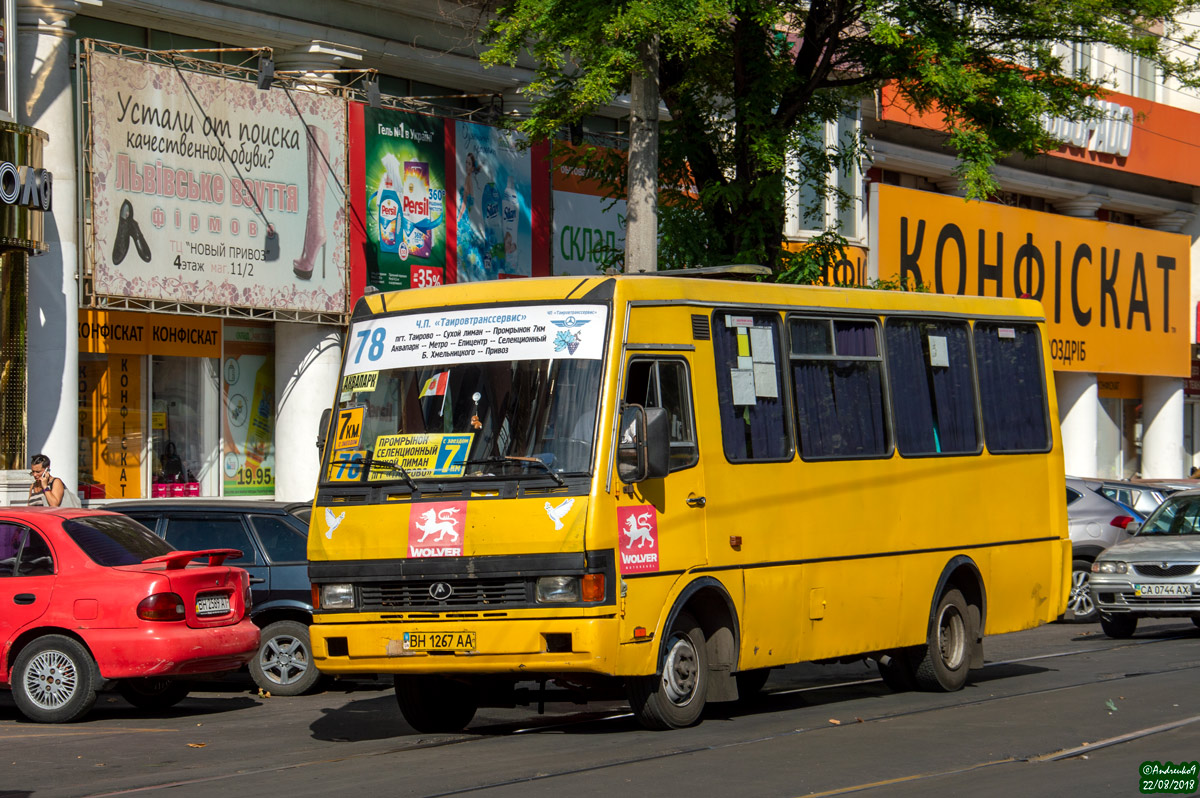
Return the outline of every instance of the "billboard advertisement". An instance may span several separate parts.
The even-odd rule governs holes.
[[[431,116],[388,109],[368,108],[364,109],[365,232],[367,240],[367,282],[382,291],[414,287],[444,284],[447,240],[446,153],[445,120]]]
[[[457,221],[457,282],[474,282],[504,277],[531,277],[533,262],[531,152],[524,148],[524,138],[518,133],[489,126],[460,121],[456,123],[456,160],[458,212]]]
[[[585,176],[583,167],[571,165],[568,161],[571,146],[563,144],[556,144],[551,183],[553,206],[551,241],[553,274],[592,276],[598,275],[606,263],[615,261],[618,266],[622,264],[625,244],[626,203],[624,199],[609,199],[605,188],[599,181]]]
[[[346,110],[342,99],[278,86],[265,91],[250,82],[193,72],[101,53],[92,53],[88,72],[91,145],[89,165],[94,243],[94,294],[277,310],[342,313],[347,309],[345,238]]]

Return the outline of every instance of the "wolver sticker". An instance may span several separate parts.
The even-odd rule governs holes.
[[[467,505],[465,501],[453,502],[438,502],[411,506],[408,541],[408,557],[442,557],[462,555],[465,533],[465,518]]]
[[[620,538],[619,549],[621,573],[655,572],[659,570],[659,556],[657,518],[656,508],[652,505],[641,505],[617,508],[617,516]]]

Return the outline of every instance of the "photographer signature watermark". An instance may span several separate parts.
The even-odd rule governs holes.
[[[1144,761],[1139,768],[1139,791],[1143,794],[1165,793],[1178,794],[1189,794],[1197,791],[1200,762],[1196,761],[1178,763],[1151,761]]]

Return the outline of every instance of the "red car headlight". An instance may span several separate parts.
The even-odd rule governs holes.
[[[143,599],[137,607],[137,615],[141,620],[158,621],[179,621],[185,619],[185,610],[182,598],[177,593],[169,592],[154,594]]]

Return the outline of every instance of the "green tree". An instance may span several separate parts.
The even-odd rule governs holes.
[[[536,66],[533,80],[524,91],[533,104],[533,114],[519,126],[534,139],[545,139],[630,90],[631,75],[645,74],[638,48],[652,38],[658,43],[660,95],[672,119],[659,125],[659,180],[664,187],[694,181],[697,197],[678,192],[660,205],[660,267],[759,261],[799,279],[812,269],[781,249],[787,192],[799,191],[816,205],[833,191],[826,176],[862,157],[862,142],[849,136],[833,146],[824,145],[823,128],[891,80],[914,110],[942,113],[949,146],[958,157],[957,175],[971,198],[994,194],[993,165],[1014,152],[1033,156],[1059,146],[1046,135],[1041,117],[1094,118],[1099,112],[1085,100],[1102,94],[1102,86],[1070,72],[1052,45],[1098,43],[1153,61],[1165,76],[1192,87],[1198,84],[1197,50],[1180,18],[1197,6],[1183,0],[989,0],[809,0],[510,0],[483,4],[492,15],[485,32],[485,64],[512,64],[529,57]],[[625,185],[621,159],[591,158],[589,168],[619,194]],[[800,169],[787,170],[787,153],[795,153]]]

